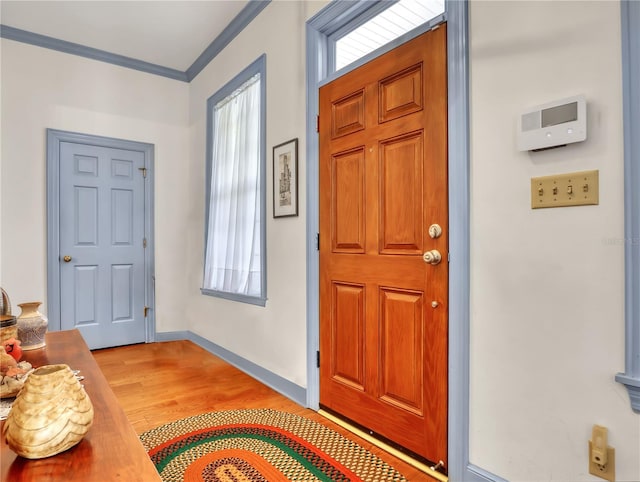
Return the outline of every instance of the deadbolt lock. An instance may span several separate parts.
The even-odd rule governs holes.
[[[432,265],[436,265],[440,263],[442,259],[441,253],[437,250],[432,250],[425,252],[423,255],[423,260],[427,263]]]
[[[430,225],[428,229],[429,236],[434,239],[439,238],[442,234],[442,228],[439,224],[435,223],[431,225]]]

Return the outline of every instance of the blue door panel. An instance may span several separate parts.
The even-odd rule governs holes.
[[[69,329],[78,327],[82,325],[89,325],[97,323],[97,316],[96,312],[98,292],[98,266],[82,265],[72,266],[73,272],[73,285],[68,285],[67,288],[73,288],[72,292],[73,298],[73,310],[72,314],[73,324],[67,323],[64,328]]]
[[[115,189],[111,191],[112,213],[112,226],[111,233],[113,246],[132,246],[134,242],[134,194],[132,190]]]
[[[60,247],[61,329],[79,328],[91,349],[144,342],[146,329],[144,314],[145,297],[144,214],[145,185],[142,170],[145,166],[144,152],[68,142],[60,142]]]
[[[135,290],[133,289],[134,273],[133,265],[116,265],[111,267],[112,271],[111,275],[112,287],[111,309],[113,316],[113,322],[130,321],[134,318],[134,313],[133,309],[134,299],[133,295]]]
[[[75,195],[73,201],[73,216],[72,225],[74,229],[74,244],[77,246],[97,246],[98,242],[98,228],[97,224],[98,216],[98,190],[96,187],[78,186],[74,186]]]

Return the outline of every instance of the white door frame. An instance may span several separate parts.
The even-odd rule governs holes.
[[[138,151],[143,153],[147,182],[145,189],[144,235],[147,241],[145,252],[145,306],[151,307],[145,320],[145,342],[155,341],[155,314],[154,291],[155,267],[153,228],[153,195],[154,185],[153,181],[154,149],[153,144],[51,129],[47,129],[46,177],[47,181],[47,313],[50,330],[57,331],[61,329],[61,314],[60,263],[59,259],[60,253],[59,230],[60,214],[59,210],[60,198],[59,187],[60,165],[60,143],[67,142],[119,149]]]

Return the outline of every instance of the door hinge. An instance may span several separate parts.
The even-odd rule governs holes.
[[[320,368],[320,353],[318,349],[316,352],[316,356],[317,368]]]
[[[316,118],[316,132],[319,133],[319,115],[317,115]]]
[[[143,174],[143,178],[146,178],[147,174],[147,168],[145,167],[141,167],[143,168],[138,168],[142,173]]]
[[[147,238],[145,238],[147,237],[143,238],[143,248],[146,248],[147,246]]]
[[[149,307],[147,306],[145,306],[143,312],[144,312],[143,314],[145,318],[148,316]]]
[[[316,233],[316,250],[319,251],[320,247],[320,234],[318,233]]]

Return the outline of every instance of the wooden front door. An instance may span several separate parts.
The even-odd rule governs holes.
[[[320,88],[320,405],[433,462],[447,461],[448,269],[446,27],[442,26],[406,43]],[[437,249],[443,260],[432,266],[422,258],[424,253]]]

